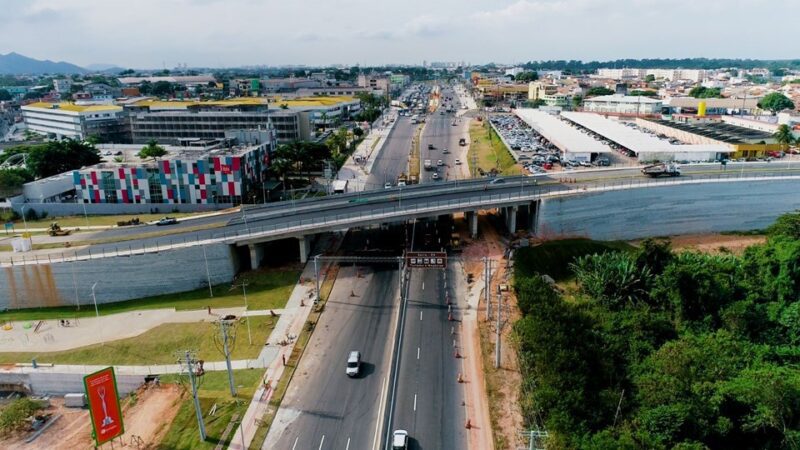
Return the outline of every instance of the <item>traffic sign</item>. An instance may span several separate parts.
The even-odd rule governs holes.
[[[406,264],[411,268],[438,268],[442,269],[447,267],[447,256],[446,252],[406,252]]]
[[[109,367],[83,377],[84,383],[96,445],[99,446],[123,434],[124,428],[117,388],[115,375],[113,367]]]

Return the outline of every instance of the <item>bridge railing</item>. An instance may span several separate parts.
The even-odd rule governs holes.
[[[722,171],[718,174],[709,174],[657,179],[645,178],[595,181],[591,182],[542,185],[535,184],[531,179],[522,179],[521,182],[504,184],[504,193],[493,193],[488,189],[462,199],[434,200],[404,204],[404,199],[398,194],[391,202],[391,206],[378,206],[367,211],[347,212],[338,212],[305,219],[291,220],[273,224],[246,226],[242,229],[221,232],[214,230],[196,232],[191,238],[187,236],[146,239],[109,245],[101,245],[74,250],[30,255],[24,253],[0,259],[0,267],[80,261],[120,256],[133,256],[194,247],[201,245],[226,244],[270,238],[300,236],[313,233],[318,230],[344,229],[369,223],[397,220],[412,217],[509,206],[547,198],[649,187],[741,181],[765,182],[772,180],[800,180],[800,175],[777,174],[773,172],[753,173],[741,173],[737,171]]]

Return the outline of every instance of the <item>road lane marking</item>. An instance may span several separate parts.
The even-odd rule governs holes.
[[[346,449],[344,450],[349,450],[351,438],[349,437],[348,436],[347,444],[346,445]]]
[[[417,358],[419,361],[420,357],[420,347],[418,347],[417,352]]]
[[[425,284],[423,281],[422,286],[422,290],[426,289],[425,288]]]
[[[296,450],[295,449],[297,445],[299,440],[299,436],[297,437],[296,438],[294,442],[294,446],[293,444],[292,450]]]
[[[324,442],[325,436],[326,435],[322,435],[321,441],[319,446],[318,450],[321,450]]]
[[[387,391],[387,384],[388,382],[387,377],[384,376],[382,384],[384,386],[381,395],[379,405],[379,412],[384,410]],[[373,441],[373,450],[377,449],[378,438],[379,428],[381,424],[380,417],[379,420],[376,420],[376,424],[374,436]]]
[[[421,309],[420,314],[420,322],[422,320],[422,316],[423,312]]]
[[[413,410],[416,411],[417,407],[416,409],[417,403],[417,394],[415,394],[414,397],[414,401]]]

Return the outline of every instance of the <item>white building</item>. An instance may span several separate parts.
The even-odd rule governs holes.
[[[54,89],[59,95],[60,93],[63,99],[64,94],[69,94],[72,84],[72,80],[68,79],[54,79],[53,81]]]
[[[689,80],[696,83],[701,81],[706,78],[706,71],[697,69],[633,69],[629,68],[617,69],[604,68],[597,70],[597,76],[601,78],[609,78],[617,80],[630,79],[642,79],[649,75],[653,75],[657,79],[663,79],[671,81],[680,80]]]
[[[119,132],[120,124],[120,117],[124,108],[113,105],[78,105],[70,103],[55,103],[37,102],[21,107],[24,121],[28,129],[34,132],[51,136],[60,139],[64,138],[85,139],[91,135],[95,134],[100,136]]]
[[[614,94],[610,95],[594,97],[584,100],[584,110],[590,112],[624,114],[660,114],[663,102],[659,99],[654,99],[643,96],[630,96]]]
[[[636,78],[644,78],[644,69],[628,69],[630,68],[618,69],[602,68],[597,70],[598,77],[603,78],[608,78],[618,80]]]
[[[521,73],[522,73],[526,70],[520,67],[514,67],[512,68],[505,69],[504,73],[505,75],[509,75],[513,77],[515,77]]]

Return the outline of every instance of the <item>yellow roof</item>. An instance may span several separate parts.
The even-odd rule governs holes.
[[[80,105],[64,102],[58,103],[36,102],[25,106],[30,107],[52,110],[56,109],[74,112],[87,112],[110,111],[120,111],[123,109],[119,106],[113,105]]]
[[[343,96],[316,96],[314,97],[304,97],[288,99],[284,99],[281,97],[244,97],[221,100],[209,101],[196,101],[192,100],[170,101],[165,101],[149,99],[138,101],[134,105],[158,109],[185,109],[195,106],[210,106],[229,107],[248,106],[269,105],[275,107],[285,104],[289,107],[308,107],[331,106],[342,103],[355,101],[355,97]]]

